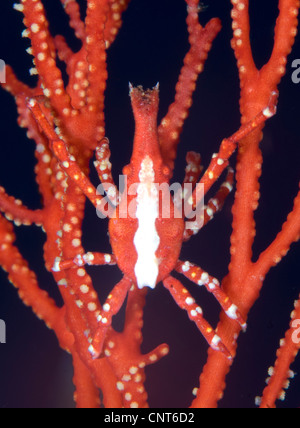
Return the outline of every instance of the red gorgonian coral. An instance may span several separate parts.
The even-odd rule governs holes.
[[[51,33],[45,11],[49,4],[36,0],[24,0],[14,8],[24,14],[24,37],[30,40],[29,54],[34,57],[34,65],[29,72],[36,78],[35,86],[22,83],[8,65],[4,88],[16,98],[20,127],[27,129],[27,136],[35,142],[35,175],[42,202],[38,209],[27,208],[20,200],[13,197],[5,184],[0,193],[0,262],[24,303],[54,331],[61,347],[72,355],[74,370],[75,400],[78,407],[100,407],[102,398],[104,407],[148,407],[148,395],[145,388],[145,368],[169,354],[169,347],[164,343],[144,353],[143,333],[145,302],[147,286],[153,288],[162,281],[180,307],[185,310],[209,343],[208,359],[199,380],[194,379],[194,398],[191,407],[215,407],[223,396],[226,376],[234,362],[239,334],[259,294],[267,274],[287,253],[292,243],[299,239],[300,196],[295,194],[294,205],[277,237],[253,258],[253,248],[256,231],[254,216],[260,201],[259,181],[262,167],[261,138],[265,121],[275,114],[279,84],[286,70],[287,56],[291,51],[297,31],[299,2],[295,0],[280,0],[272,54],[264,66],[258,69],[253,59],[250,41],[249,0],[232,1],[233,49],[237,60],[241,87],[240,109],[242,116],[240,130],[208,152],[212,158],[203,175],[199,156],[194,152],[188,153],[185,183],[191,183],[196,189],[187,201],[194,209],[198,183],[203,184],[205,195],[223,174],[238,146],[238,154],[235,162],[236,182],[234,197],[229,269],[219,288],[218,272],[203,270],[193,263],[178,260],[183,241],[190,241],[222,206],[233,185],[233,173],[230,168],[224,183],[207,201],[202,223],[196,221],[192,230],[186,227],[183,219],[176,221],[173,209],[169,221],[162,219],[161,210],[153,183],[168,183],[172,177],[184,123],[189,113],[198,76],[202,71],[213,41],[221,29],[220,20],[213,18],[203,28],[198,21],[204,7],[196,0],[181,1],[187,9],[186,23],[189,35],[189,46],[176,88],[175,100],[157,126],[158,102],[158,86],[151,91],[131,87],[130,92],[135,121],[134,148],[130,163],[123,171],[129,182],[142,185],[132,199],[136,202],[136,218],[124,221],[121,217],[122,197],[115,219],[110,220],[109,228],[112,253],[105,235],[97,240],[95,251],[84,245],[87,198],[99,210],[103,201],[89,177],[94,166],[102,183],[109,184],[108,195],[111,199],[118,194],[112,176],[109,145],[105,114],[105,91],[110,78],[107,67],[107,57],[121,28],[122,17],[130,2],[123,0],[93,0],[82,2],[61,0],[78,43],[71,48],[65,37]],[[290,367],[298,351],[297,331],[300,309],[297,301],[290,328],[281,344],[274,369],[269,369],[270,381],[258,403],[263,407],[273,407],[277,398],[284,397],[283,389],[292,375]],[[43,257],[48,274],[35,274],[16,243],[13,223],[17,226],[41,226],[46,235]],[[191,281],[212,293],[222,306],[219,325],[214,329],[207,323],[198,300],[206,313],[206,308],[191,286]],[[97,270],[110,268],[96,266],[117,264],[124,276],[105,288]],[[125,301],[124,326],[111,325],[114,316],[118,314]],[[40,282],[53,276],[60,296],[49,287],[46,292]],[[185,275],[189,281],[182,284],[177,272]],[[129,163],[120,157],[120,168]]]

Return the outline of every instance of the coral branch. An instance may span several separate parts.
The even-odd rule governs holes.
[[[128,301],[126,309],[126,317],[124,331],[120,334],[112,331],[105,343],[105,348],[104,352],[108,359],[109,364],[113,367],[117,376],[118,380],[116,384],[118,390],[122,394],[123,400],[123,406],[127,408],[143,408],[148,407],[147,399],[148,397],[144,386],[145,378],[145,370],[146,366],[157,362],[168,354],[169,350],[168,345],[164,344],[160,345],[155,349],[144,355],[140,352],[140,346],[142,342],[143,314],[143,310],[145,303],[145,290],[139,290],[133,286],[128,295]]]
[[[85,36],[85,28],[80,16],[80,10],[79,5],[76,0],[61,0],[61,2],[64,7],[66,12],[69,16],[70,20],[70,27],[74,29],[75,30],[75,34],[79,40],[80,39],[83,43]]]
[[[113,0],[109,2],[109,10],[107,16],[107,20],[105,24],[104,35],[106,46],[107,48],[114,42],[115,38],[118,33],[118,31],[122,24],[122,14],[127,8],[130,0]]]
[[[76,388],[74,395],[74,401],[76,402],[77,408],[84,409],[95,408],[99,408],[101,404],[100,399],[100,390],[96,387],[90,372],[86,366],[78,356],[77,352],[74,352],[72,356],[73,356],[73,360],[74,372],[73,382]]]
[[[257,75],[257,69],[254,62],[252,55],[252,51],[250,39],[250,30],[249,7],[249,0],[235,0],[237,1],[232,1],[233,7],[231,14],[232,18],[232,25],[233,33],[232,46],[238,59],[238,64],[239,68],[241,85],[243,85],[246,80],[250,79],[254,79]]]
[[[61,72],[57,66],[55,60],[56,54],[54,41],[49,32],[44,7],[41,1],[27,0],[22,0],[24,19],[24,23],[27,28],[25,35],[30,38],[32,46],[32,52],[34,56],[36,68],[44,87],[51,101],[52,106],[56,112],[63,112],[71,109],[70,100],[69,96],[64,92],[63,87],[64,86]]]
[[[287,61],[286,57],[290,53],[298,31],[298,14],[300,3],[298,0],[279,0],[279,14],[275,28],[274,45],[272,55],[269,61],[261,71],[261,79],[269,82],[269,87],[276,87],[280,82],[282,77],[285,74]]]
[[[295,199],[293,209],[289,215],[280,232],[276,238],[264,252],[262,252],[258,260],[255,264],[255,268],[259,271],[261,276],[265,276],[272,266],[276,266],[288,252],[292,243],[297,242],[300,238],[300,225],[299,221],[300,215],[300,190]]]
[[[68,349],[72,343],[72,339],[64,323],[64,310],[58,308],[55,303],[48,295],[48,294],[39,287],[35,274],[29,269],[28,265],[14,245],[15,237],[13,230],[12,225],[0,215],[0,261],[2,268],[7,272],[10,281],[18,290],[19,296],[26,305],[31,307],[35,314],[46,323],[47,326],[55,331],[62,348]]]
[[[184,65],[181,71],[178,83],[176,89],[175,101],[171,105],[167,114],[158,129],[162,155],[166,164],[173,170],[174,166],[174,161],[176,157],[177,147],[184,122],[188,115],[189,110],[192,104],[192,95],[195,89],[198,76],[202,71],[213,41],[222,28],[219,19],[212,19],[204,28],[199,24],[198,17],[198,12],[199,0],[186,0],[188,7],[188,13],[187,22],[189,34],[190,50],[184,60]]]
[[[11,221],[13,220],[16,225],[27,225],[29,226],[33,224],[42,225],[43,223],[43,210],[38,210],[34,211],[29,209],[24,206],[21,201],[12,197],[7,195],[4,188],[0,187],[0,210],[5,213],[6,217]]]
[[[88,74],[88,79],[89,85],[87,89],[87,97],[88,109],[91,113],[96,111],[102,112],[104,108],[104,92],[106,84],[107,75],[106,66],[106,49],[104,37],[104,30],[108,12],[109,11],[108,0],[88,0],[87,5],[86,30],[88,37],[86,41],[87,61],[89,65]],[[100,117],[104,114],[100,113]]]
[[[258,180],[261,174],[262,157],[259,146],[262,136],[261,131],[262,127],[260,127],[240,142],[236,176],[237,188],[233,213],[233,231],[231,239],[231,255],[230,272],[223,284],[224,289],[233,302],[239,307],[244,318],[246,318],[247,314],[258,297],[264,276],[253,273],[252,248],[255,232],[254,212],[258,206],[259,192],[259,185]],[[285,70],[272,69],[273,79],[266,79],[263,71],[255,73],[254,69],[252,53],[249,40],[249,17],[248,12],[249,2],[245,0],[233,0],[233,26],[234,34],[233,45],[238,63],[241,83],[241,103],[242,123],[246,123],[263,109],[266,105],[271,93],[277,92],[277,86]],[[222,396],[225,385],[225,378],[230,368],[228,362],[215,353],[209,352],[208,362],[204,369],[200,379],[200,388],[196,399],[193,403],[194,406],[215,407]],[[279,17],[277,21],[277,29],[283,22],[288,29],[288,37],[282,36],[286,41],[281,44],[280,57],[279,61],[283,64],[291,49],[296,32],[297,18],[299,2],[295,0],[289,3],[290,7],[288,9],[281,7]],[[217,330],[234,356],[236,348],[236,339],[240,331],[232,323],[222,316]],[[276,39],[272,62],[274,66],[274,58],[278,51],[276,43],[281,43]],[[298,231],[289,242],[297,239]],[[213,383],[208,382],[213,372]],[[283,246],[282,251],[286,252],[287,247]],[[284,255],[280,253],[276,257]]]
[[[290,326],[290,328],[287,332],[284,339],[280,343],[280,347],[277,352],[277,359],[274,368],[270,367],[269,371],[270,379],[268,379],[268,384],[263,393],[261,404],[260,408],[274,408],[277,399],[284,401],[286,394],[284,390],[288,389],[289,385],[289,379],[294,377],[294,373],[290,369],[291,364],[293,363],[300,349],[299,329],[300,321],[300,300],[295,301],[295,309],[291,315],[292,320]]]

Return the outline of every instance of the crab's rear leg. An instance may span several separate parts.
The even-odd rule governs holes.
[[[169,275],[163,282],[165,288],[169,290],[170,293],[179,307],[183,309],[187,312],[190,319],[195,323],[202,334],[212,349],[222,352],[230,360],[232,356],[226,347],[222,342],[221,338],[217,334],[211,326],[205,319],[203,316],[203,312],[200,306],[196,304],[194,298],[190,294],[186,288],[182,285],[180,281]]]
[[[98,318],[98,327],[91,345],[89,348],[89,351],[94,359],[98,358],[101,354],[103,349],[104,342],[108,331],[111,326],[113,316],[117,314],[120,310],[123,304],[132,285],[132,281],[128,278],[124,277],[113,289],[107,298],[107,299]]]
[[[222,289],[218,280],[210,275],[202,269],[194,264],[189,262],[185,262],[179,261],[176,268],[177,272],[182,273],[186,277],[196,284],[200,286],[204,285],[209,292],[212,293],[223,309],[228,317],[238,322],[243,330],[245,330],[247,326],[245,321],[239,311],[236,305],[234,305],[226,294]]]

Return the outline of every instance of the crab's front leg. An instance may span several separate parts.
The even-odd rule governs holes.
[[[242,125],[238,131],[230,137],[223,140],[218,153],[213,155],[210,165],[199,182],[199,184],[204,185],[204,194],[206,194],[216,182],[229,164],[229,159],[235,151],[239,142],[261,126],[269,119],[276,114],[278,96],[278,92],[275,91],[270,94],[270,100],[268,105],[255,117],[247,123]],[[199,200],[198,196],[199,190],[202,194],[202,189],[197,185],[193,193],[193,197],[190,200],[190,209],[186,214],[188,218],[192,211],[195,208],[196,202]]]
[[[52,150],[58,160],[61,167],[64,171],[76,184],[97,209],[102,212],[103,216],[106,217],[107,213],[104,209],[105,203],[104,199],[81,169],[75,158],[69,151],[66,143],[58,137],[53,128],[45,116],[40,107],[37,100],[32,98],[27,100],[27,104],[33,115],[36,121],[49,141]],[[100,157],[101,149],[101,145],[96,151]],[[98,170],[99,177],[101,177],[100,173],[104,172],[100,167]],[[106,163],[106,167],[108,168],[110,164]],[[114,186],[113,182],[111,185]]]
[[[67,175],[71,178],[90,201],[94,205],[96,209],[101,210],[101,205],[103,201],[102,197],[86,175],[84,174],[74,156],[69,153],[66,143],[62,140],[56,140],[51,141],[52,150],[59,161],[62,168]]]
[[[96,149],[96,159],[97,159],[94,163],[95,168],[98,174],[99,179],[110,202],[115,206],[119,204],[120,196],[118,192],[117,188],[114,182],[111,170],[112,166],[110,160],[111,153],[109,147],[109,141],[106,137],[101,140],[99,145]]]
[[[239,311],[236,305],[234,305],[226,294],[222,289],[218,280],[210,275],[202,269],[194,264],[189,262],[185,262],[179,261],[179,262],[176,268],[177,272],[182,273],[186,277],[196,284],[200,286],[204,285],[209,292],[212,293],[223,309],[228,317],[238,322],[243,330],[245,330],[247,326],[245,321]]]
[[[199,153],[193,152],[188,152],[186,156],[186,160],[185,177],[183,183],[184,184],[190,183],[191,184],[193,189],[198,181],[203,170],[203,167],[201,163],[201,156]]]

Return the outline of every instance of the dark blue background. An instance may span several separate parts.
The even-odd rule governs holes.
[[[174,96],[174,90],[184,56],[188,49],[187,34],[185,22],[186,6],[184,0],[133,0],[124,17],[124,24],[116,41],[109,50],[108,63],[109,78],[106,95],[106,135],[110,139],[114,172],[116,178],[130,158],[134,127],[128,93],[128,82],[150,88],[160,81],[160,119],[165,113]],[[0,271],[0,318],[7,322],[7,345],[0,345],[0,407],[73,407],[72,367],[69,356],[59,350],[55,337],[18,299],[16,290],[7,283],[6,275]],[[256,304],[250,314],[248,332],[240,337],[237,360],[227,380],[227,390],[220,406],[225,407],[254,407],[254,397],[262,393],[268,367],[274,363],[276,349],[288,326],[294,300],[298,297],[300,289],[299,270],[300,244],[294,246],[282,263],[267,276],[260,300]],[[239,83],[235,60],[231,47],[230,0],[205,0],[208,9],[201,14],[201,22],[205,23],[212,17],[220,17],[224,28],[215,43],[195,93],[193,106],[182,135],[176,167],[175,181],[182,180],[187,150],[200,151],[206,166],[223,138],[232,134],[239,126]],[[264,158],[260,207],[256,214],[257,236],[254,247],[254,259],[274,239],[291,208],[298,189],[300,150],[300,85],[293,84],[291,62],[300,56],[299,37],[288,63],[287,74],[280,87],[280,101],[278,115],[268,123],[262,147]],[[161,285],[148,294],[145,318],[143,351],[147,352],[162,342],[170,343],[171,355],[147,369],[147,385],[150,407],[187,407],[192,399],[192,389],[198,385],[198,378],[206,357],[206,342],[184,313],[175,304]],[[1,123],[0,184],[31,208],[39,208],[40,202],[34,178],[34,144],[27,139],[24,131],[17,127],[14,100],[1,90],[0,95]],[[218,278],[226,276],[229,259],[229,240],[231,229],[231,196],[222,213],[195,238],[183,248],[182,257],[200,265]],[[11,1],[2,1],[0,5],[0,57],[13,66],[20,79],[34,84],[34,79],[27,76],[32,61],[25,50],[29,45],[27,40],[21,38],[22,14],[12,10]],[[277,16],[277,2],[273,0],[251,0],[252,43],[256,61],[259,67],[268,60],[272,48],[274,24]],[[41,268],[44,236],[38,229],[21,227],[17,232],[19,248],[37,273],[42,286],[60,302],[53,279]],[[105,220],[102,224],[95,216],[94,208],[87,206],[84,239],[86,250],[110,251]],[[98,293],[103,298],[122,276],[116,267],[90,268]],[[67,21],[58,0],[44,0],[51,22],[51,30],[55,33],[63,33],[74,47],[78,46],[72,34],[66,31]],[[219,306],[207,292],[184,281],[203,309],[208,320],[215,326],[218,318]],[[300,403],[300,382],[297,376],[292,383],[283,406],[298,407]],[[296,372],[300,370],[299,359],[292,367]],[[115,321],[116,328],[121,328],[121,317]]]

